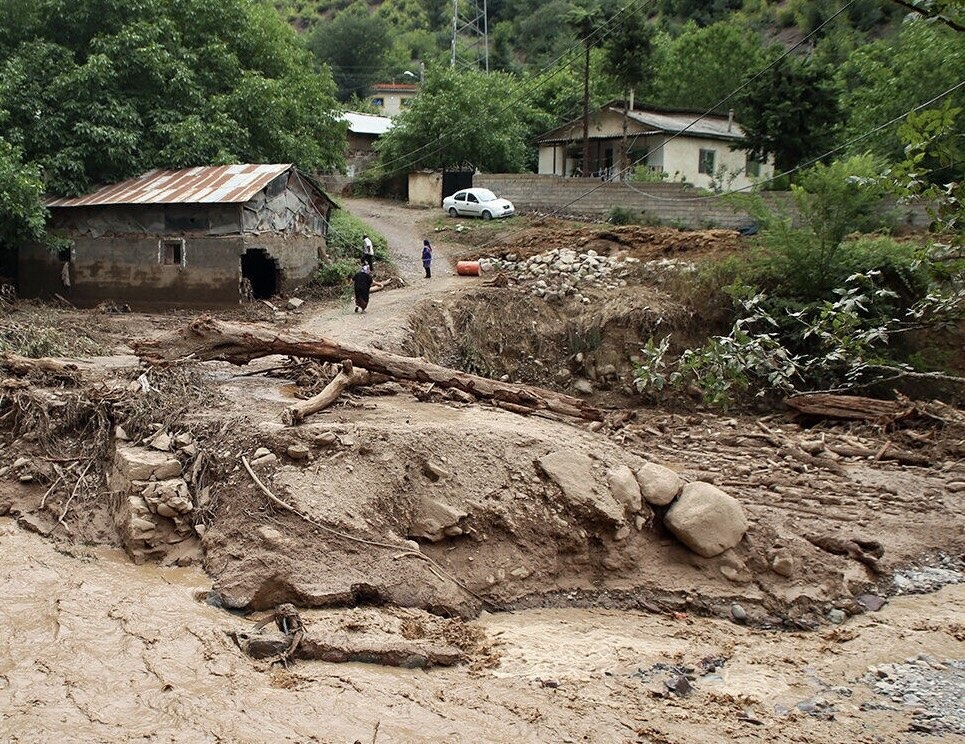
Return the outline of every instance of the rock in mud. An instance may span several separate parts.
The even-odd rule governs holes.
[[[685,485],[681,494],[665,515],[665,524],[674,535],[689,548],[700,555],[708,558],[716,556],[739,543],[748,528],[748,524],[742,508],[738,501],[714,486],[700,481]]]
[[[291,459],[299,461],[305,461],[309,459],[311,454],[310,448],[302,444],[292,444],[287,449],[287,454]]]
[[[592,385],[588,380],[580,378],[574,382],[573,387],[575,391],[582,394],[589,395],[593,393],[594,389]]]
[[[789,578],[793,576],[794,572],[794,561],[792,553],[784,547],[775,551],[771,557],[771,567],[773,571],[779,575]]]
[[[22,528],[45,537],[51,534],[54,525],[36,514],[32,513],[27,513],[19,516],[17,521]]]
[[[642,499],[640,486],[632,470],[625,465],[612,467],[607,474],[607,479],[611,493],[617,502],[624,504],[633,512],[639,512],[642,507]]]
[[[839,609],[833,609],[828,612],[828,619],[831,623],[836,624],[841,624],[848,618],[845,612]]]
[[[440,464],[432,460],[428,460],[423,465],[423,472],[431,481],[436,482],[443,480],[449,477],[449,472]]]
[[[114,460],[114,468],[108,483],[113,491],[128,491],[132,481],[165,480],[181,476],[182,468],[180,462],[166,453],[142,448],[125,446],[117,448]]]
[[[643,499],[652,505],[663,506],[670,504],[677,496],[685,484],[677,473],[663,466],[653,463],[647,463],[637,470],[636,475]]]
[[[864,608],[872,612],[876,612],[882,608],[885,604],[886,600],[879,596],[871,594],[863,594],[856,597],[856,602]]]
[[[575,508],[590,513],[594,518],[602,519],[615,525],[622,525],[624,518],[624,508],[608,492],[597,486],[592,469],[593,460],[585,453],[574,450],[561,450],[542,457],[538,460],[539,465],[549,478],[559,486],[566,501]]]
[[[150,441],[150,447],[158,451],[167,452],[171,450],[172,446],[172,438],[167,432],[162,431]]]
[[[423,497],[416,505],[408,533],[408,537],[425,539],[431,542],[438,542],[448,537],[463,533],[459,523],[469,514],[459,509],[452,507],[437,500]]]
[[[250,464],[254,468],[258,468],[267,466],[276,463],[278,459],[276,455],[272,453],[270,453],[252,460]]]

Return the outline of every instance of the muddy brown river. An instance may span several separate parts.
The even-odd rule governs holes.
[[[11,519],[0,519],[0,573],[5,594],[0,610],[0,740],[20,742],[82,741],[275,742],[447,742],[564,741],[622,742],[747,741],[907,741],[916,710],[884,700],[860,679],[869,667],[924,653],[938,659],[964,659],[965,588],[951,585],[932,595],[894,599],[884,610],[823,631],[795,634],[752,631],[722,620],[598,610],[549,609],[484,616],[477,622],[499,658],[499,664],[419,671],[356,664],[298,663],[290,669],[267,669],[241,655],[226,631],[251,628],[253,622],[200,603],[194,596],[210,587],[208,578],[196,569],[163,569],[131,565],[122,554],[86,547],[59,552],[51,543],[19,529]],[[713,674],[697,676],[687,697],[658,695],[670,665],[696,665],[709,656],[726,660]],[[831,717],[800,711],[799,703],[816,700],[831,707]],[[315,613],[335,618],[359,609]]]

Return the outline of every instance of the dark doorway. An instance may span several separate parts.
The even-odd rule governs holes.
[[[473,184],[473,170],[467,170],[455,171],[453,170],[444,170],[442,180],[442,197],[443,199],[453,194],[457,191],[467,188],[471,188]]]
[[[279,271],[276,261],[270,257],[264,249],[254,248],[247,250],[241,259],[242,279],[242,293],[246,295],[246,285],[250,286],[251,299],[268,299],[278,293],[279,287]]]

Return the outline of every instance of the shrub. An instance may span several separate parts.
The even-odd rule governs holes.
[[[382,261],[387,261],[389,257],[387,240],[382,234],[376,231],[364,221],[344,209],[336,209],[332,214],[329,224],[329,230],[327,241],[329,255],[334,259],[346,258],[358,261],[362,254],[363,236],[368,235],[374,246],[376,257]]]
[[[345,258],[324,262],[315,274],[315,283],[324,286],[336,286],[342,284],[358,270],[359,263],[350,259]]]
[[[630,208],[618,206],[614,206],[609,213],[608,221],[615,225],[624,225],[637,224],[640,219],[636,211]]]

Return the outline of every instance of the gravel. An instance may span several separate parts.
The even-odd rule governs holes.
[[[929,565],[902,569],[896,572],[892,579],[896,594],[921,594],[935,592],[947,585],[965,583],[965,561],[949,556],[939,556],[933,560],[934,565]]]
[[[920,654],[916,657],[907,659],[904,663],[885,664],[870,668],[861,681],[870,686],[880,695],[889,698],[891,702],[915,709],[911,730],[931,734],[954,734],[965,735],[965,660],[947,660],[940,662],[925,654]],[[876,704],[867,707],[884,708]]]

